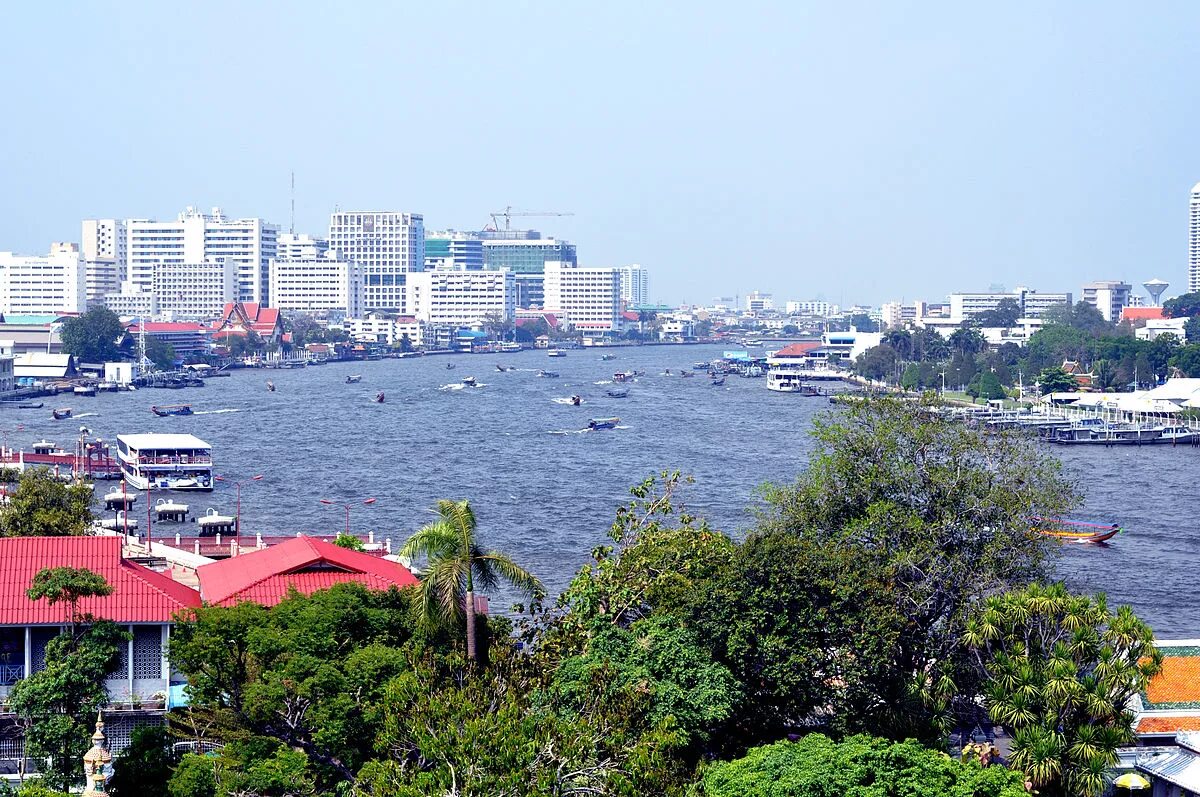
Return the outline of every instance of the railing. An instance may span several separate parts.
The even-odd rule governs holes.
[[[16,665],[12,664],[0,664],[0,686],[12,686],[25,678],[25,670],[23,664]]]

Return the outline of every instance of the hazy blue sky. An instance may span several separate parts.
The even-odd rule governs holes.
[[[24,3],[8,5],[0,53],[0,249],[43,253],[51,240],[77,240],[82,217],[171,217],[188,204],[289,223],[288,171],[297,171],[296,229],[323,235],[332,208],[421,211],[429,228],[477,229],[502,206],[575,212],[572,218],[537,220],[537,227],[576,242],[584,265],[645,264],[655,299],[701,301],[760,288],[782,299],[819,296],[838,302],[931,298],[997,283],[1076,292],[1089,279],[1163,277],[1179,290],[1185,280],[1187,191],[1200,177],[1200,5],[1193,3],[801,3],[511,2],[496,3]]]

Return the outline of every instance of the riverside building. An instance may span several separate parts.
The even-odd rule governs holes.
[[[618,268],[621,284],[620,292],[622,301],[626,307],[640,307],[650,304],[650,299],[648,289],[648,271],[638,263]]]
[[[89,305],[102,302],[105,294],[119,292],[122,281],[126,279],[126,270],[128,258],[126,226],[124,220],[114,219],[86,220],[82,221],[81,254],[85,264],[86,297]]]
[[[410,295],[413,314],[419,321],[434,325],[477,326],[492,318],[511,320],[515,316],[517,294],[514,275],[508,271],[491,269],[479,271],[436,269],[409,276]]]
[[[619,331],[621,307],[619,270],[615,268],[580,268],[573,264],[553,261],[545,263],[545,296],[544,309],[563,318],[575,329],[582,332],[601,333],[615,333]]]
[[[408,275],[424,270],[425,235],[422,214],[389,211],[339,211],[330,215],[329,246],[361,268],[364,286],[362,302],[367,310],[386,310],[409,314],[406,286]]]
[[[514,273],[518,294],[518,306],[525,308],[544,306],[544,282],[547,263],[556,262],[573,266],[577,264],[576,246],[571,243],[550,238],[542,238],[536,230],[523,231],[495,231],[486,233],[483,242],[484,266],[491,269],[506,269]]]
[[[270,292],[273,306],[281,310],[321,314],[339,310],[350,316],[360,316],[363,311],[363,273],[360,265],[341,257],[333,250],[319,255],[297,257],[290,259],[274,258],[270,264]]]
[[[1018,286],[1013,292],[956,293],[950,294],[950,308],[949,319],[956,323],[972,319],[981,314],[997,309],[1002,301],[1007,299],[1016,301],[1021,310],[1020,317],[1025,318],[1039,318],[1044,311],[1054,306],[1072,303],[1072,293],[1042,293]]]
[[[426,232],[425,244],[424,263],[426,269],[484,270],[485,266],[483,241],[478,233],[447,230]]]
[[[153,268],[152,277],[153,314],[173,320],[201,321],[219,316],[225,304],[237,301],[239,290],[237,263],[227,257],[220,260],[203,263],[156,263]]]
[[[0,252],[0,313],[18,315],[68,313],[80,313],[86,309],[86,272],[79,246],[72,243],[52,243],[49,254],[42,256],[22,256],[9,252]]]

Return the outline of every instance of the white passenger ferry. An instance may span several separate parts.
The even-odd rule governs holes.
[[[133,434],[117,436],[117,458],[124,478],[131,487],[142,490],[158,489],[188,491],[209,491],[213,490],[212,449],[209,444],[190,434]]]

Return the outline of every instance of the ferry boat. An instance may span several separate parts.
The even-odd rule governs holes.
[[[190,405],[170,405],[158,406],[156,405],[149,408],[157,417],[182,416],[192,415],[193,411]]]
[[[565,357],[566,353],[559,349],[550,349],[546,352],[548,357]]]
[[[620,418],[615,417],[607,418],[590,419],[588,426],[589,430],[598,430],[613,429],[620,423]]]
[[[521,351],[523,347],[520,343],[509,341],[511,342],[501,342],[499,345],[499,351],[502,353],[513,353]]]
[[[190,434],[132,434],[117,436],[117,458],[124,478],[129,486],[139,490],[162,489],[186,491],[209,491],[213,490],[212,461],[212,449],[209,444]]]
[[[767,389],[773,392],[790,393],[797,393],[807,395],[815,395],[815,393],[805,393],[803,389],[807,386],[803,382],[805,372],[809,370],[806,366],[806,360],[801,357],[782,357],[772,356],[767,359]]]

